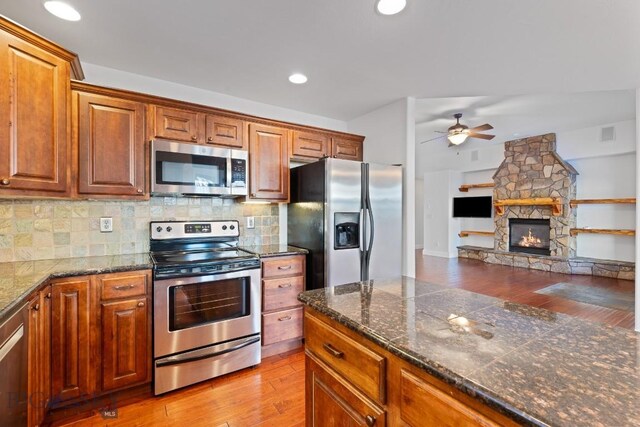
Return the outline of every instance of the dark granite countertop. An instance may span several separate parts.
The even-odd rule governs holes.
[[[240,246],[240,249],[250,252],[262,258],[267,257],[275,256],[296,255],[306,254],[309,252],[305,249],[299,248],[293,246],[283,245],[276,245],[264,245],[244,246]]]
[[[543,426],[640,426],[640,334],[629,330],[609,327],[541,309],[502,300],[454,288],[447,288],[407,278],[393,280],[363,282],[304,292],[297,297],[307,305],[325,314],[402,358],[491,406],[523,424]]]
[[[141,254],[102,256],[47,260],[25,261],[6,263],[0,263],[0,321],[15,308],[24,303],[25,299],[51,278],[75,276],[89,274],[99,274],[144,269],[151,269],[153,265],[147,252]]]

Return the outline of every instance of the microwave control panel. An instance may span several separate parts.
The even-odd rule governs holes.
[[[232,159],[231,162],[232,183],[232,187],[246,187],[247,179],[246,174],[246,160],[242,159]]]

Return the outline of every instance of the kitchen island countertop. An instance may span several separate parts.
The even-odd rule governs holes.
[[[299,295],[300,301],[420,368],[523,424],[542,426],[621,426],[640,425],[640,334],[629,330],[609,327],[538,308],[510,302],[454,288],[448,288],[404,277],[393,280],[375,280],[304,292]]]

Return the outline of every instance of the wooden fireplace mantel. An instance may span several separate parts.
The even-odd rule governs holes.
[[[558,216],[562,215],[563,209],[563,204],[561,198],[527,198],[523,199],[503,199],[494,201],[494,205],[497,215],[504,215],[504,206],[552,206],[552,216]]]
[[[487,183],[467,184],[463,184],[459,187],[459,191],[462,192],[467,192],[471,189],[490,188],[494,187],[495,185],[492,181],[491,183]]]
[[[631,229],[603,229],[581,228],[574,228],[570,230],[571,236],[576,236],[577,234],[581,234],[585,233],[590,234],[603,234],[618,235],[631,236],[635,236],[635,230]]]
[[[496,232],[490,231],[478,231],[468,230],[464,230],[459,232],[458,236],[462,238],[463,238],[467,237],[471,235],[486,236],[494,236]]]

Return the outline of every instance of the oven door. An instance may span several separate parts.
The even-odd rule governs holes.
[[[161,140],[154,140],[151,144],[151,194],[183,194],[206,195],[231,195],[232,173],[231,150],[223,148],[211,147]]]
[[[154,354],[156,358],[248,336],[260,332],[260,313],[261,303],[260,280],[260,268],[206,276],[165,279],[154,281]]]

